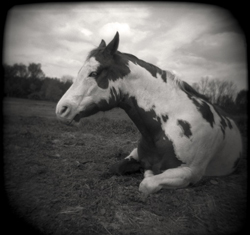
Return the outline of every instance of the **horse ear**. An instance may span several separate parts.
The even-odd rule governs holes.
[[[106,47],[106,43],[102,38],[100,45],[98,46],[99,48],[104,47]]]
[[[114,55],[118,48],[119,44],[119,34],[117,31],[113,39],[112,40],[107,46],[104,51],[105,54],[110,55]]]

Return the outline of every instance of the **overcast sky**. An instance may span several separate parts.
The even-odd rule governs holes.
[[[174,70],[184,80],[191,84],[198,81],[203,77],[225,79],[236,83],[239,89],[247,89],[246,44],[244,35],[238,25],[237,20],[225,9],[209,5],[157,3],[150,2],[140,3],[131,2],[111,3],[102,2],[94,3],[63,4],[58,3],[54,4],[26,5],[12,8],[8,14],[5,33],[3,61],[8,64],[19,63],[28,64],[32,62],[42,64],[42,69],[47,76],[60,78],[64,75],[76,76],[89,51],[99,45],[102,38],[108,43],[114,36],[117,30],[120,34],[120,40],[119,51],[133,54],[139,58],[156,65],[162,69]]]

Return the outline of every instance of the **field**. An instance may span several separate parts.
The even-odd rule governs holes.
[[[117,109],[104,113],[99,113],[89,118],[83,119],[78,127],[65,126],[57,121],[55,117],[55,103],[49,102],[8,98],[3,101],[4,132],[4,187],[6,198],[5,226],[10,234],[18,229],[20,233],[29,234],[82,235],[135,235],[190,234],[194,235],[217,234],[232,234],[241,232],[246,222],[247,184],[246,124],[241,122],[244,144],[244,153],[238,168],[233,174],[225,177],[205,177],[196,185],[185,189],[171,190],[162,190],[145,198],[137,189],[143,178],[143,172],[122,176],[112,174],[109,170],[111,166],[125,157],[136,146],[139,134],[134,125],[122,110]]]

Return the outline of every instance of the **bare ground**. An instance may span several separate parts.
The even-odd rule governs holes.
[[[8,233],[17,228],[21,231],[44,234],[90,234],[135,235],[190,234],[195,235],[240,233],[246,223],[247,183],[247,155],[245,150],[238,168],[233,174],[225,177],[205,177],[196,185],[185,189],[171,190],[163,190],[146,198],[138,191],[138,187],[143,178],[143,174],[139,172],[135,174],[120,176],[114,175],[109,172],[110,166],[124,158],[136,145],[139,135],[135,127],[120,110],[115,110],[106,114],[99,114],[91,118],[83,120],[79,127],[69,127],[58,122],[54,116],[54,109],[56,104],[49,102],[42,102],[13,99],[6,99],[4,103],[4,156],[3,160],[4,166],[3,184],[6,197],[6,207],[5,222]],[[247,142],[246,133],[246,126],[241,126],[245,147]]]

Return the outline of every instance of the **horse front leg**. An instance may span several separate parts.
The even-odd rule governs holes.
[[[128,160],[129,160],[133,159],[137,161],[139,161],[138,151],[137,148],[134,148],[131,152],[127,157],[124,158]]]
[[[153,175],[152,171],[145,171],[144,177],[145,177],[143,181],[140,183],[139,190],[140,191],[145,194],[149,194],[154,193],[158,191],[163,188],[171,189],[187,187],[190,183],[194,183],[194,178],[195,178],[193,172],[191,168],[186,166],[181,166],[181,167],[169,169],[158,175]],[[202,177],[197,177],[200,178]]]

